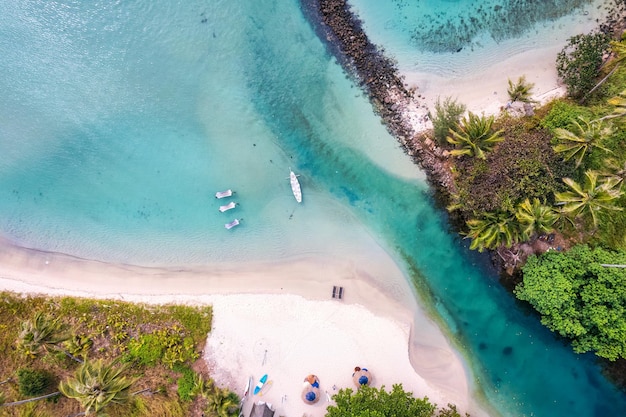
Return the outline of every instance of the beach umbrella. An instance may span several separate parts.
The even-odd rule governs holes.
[[[303,380],[306,382],[310,385],[314,387],[319,387],[319,380],[317,376],[312,374],[310,374]]]
[[[360,387],[364,385],[370,385],[372,380],[372,376],[370,372],[365,368],[361,368],[363,369],[357,367],[354,372],[352,378],[353,376],[353,381],[357,387]]]
[[[315,375],[311,374],[304,378],[304,386],[301,397],[305,403],[309,404],[313,404],[320,400],[321,393],[319,387],[319,378]]]
[[[320,389],[309,384],[307,384],[303,390],[301,396],[303,401],[308,404],[314,404],[320,400],[321,394]]]

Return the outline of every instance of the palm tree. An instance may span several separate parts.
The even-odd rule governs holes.
[[[480,159],[485,159],[485,153],[489,151],[498,143],[505,139],[501,135],[504,130],[493,131],[492,126],[494,122],[494,116],[485,117],[484,115],[478,116],[469,111],[468,116],[463,118],[458,125],[458,130],[450,129],[450,136],[446,137],[448,142],[460,148],[461,149],[453,149],[450,153],[454,156],[474,156]]]
[[[64,331],[63,325],[60,323],[58,318],[54,320],[40,312],[38,312],[33,319],[22,322],[20,331],[17,341],[17,348],[30,357],[34,357],[42,351],[47,353],[58,348],[58,344],[70,338]]]
[[[482,218],[468,220],[466,223],[470,229],[466,235],[473,240],[469,249],[478,249],[479,253],[487,249],[495,249],[503,245],[509,247],[519,239],[519,229],[515,217],[506,212],[497,212],[495,213],[485,213]]]
[[[610,44],[612,52],[616,55],[615,59],[614,60],[615,63],[622,63],[625,59],[626,61],[626,42],[622,41],[621,42],[615,41],[611,41]]]
[[[612,178],[616,179],[618,182],[623,183],[626,178],[626,160],[620,161],[615,158],[607,158],[604,162],[605,169],[599,172],[599,176],[605,179]]]
[[[622,42],[612,41],[611,40],[610,45],[614,58],[611,60],[606,61],[603,65],[607,63],[611,63],[615,65],[612,70],[603,78],[589,91],[585,95],[581,100],[581,102],[594,91],[598,88],[618,70],[623,62],[626,58],[626,43]]]
[[[580,116],[579,119],[583,125],[576,120],[572,121],[574,127],[573,131],[561,128],[555,128],[555,137],[560,143],[553,147],[554,151],[558,153],[563,153],[565,162],[573,157],[576,162],[576,167],[580,166],[585,155],[595,147],[610,153],[610,150],[602,146],[601,142],[612,133],[612,129],[606,126],[599,120],[590,122]]]
[[[531,103],[534,101],[531,99],[532,91],[534,84],[526,82],[525,76],[520,76],[517,83],[513,83],[509,78],[508,83],[509,86],[507,91],[511,102],[515,102],[517,101],[525,103]]]
[[[99,413],[102,409],[111,404],[123,404],[127,403],[130,397],[130,387],[136,380],[130,379],[123,375],[131,365],[127,363],[118,366],[117,360],[108,364],[101,360],[95,361],[85,361],[76,372],[74,377],[61,382],[59,385],[60,392],[67,397],[77,399],[85,410],[85,415],[89,415],[92,413]]]
[[[226,389],[221,389],[216,387],[212,394],[207,397],[207,412],[209,416],[216,417],[231,417],[237,415],[239,406],[239,399],[236,394]]]
[[[605,116],[605,118],[615,118],[622,117],[626,115],[626,89],[619,94],[619,95],[608,100],[608,103],[616,107],[609,116]]]
[[[594,227],[598,225],[598,213],[608,210],[620,211],[622,208],[615,205],[615,200],[623,195],[620,185],[620,181],[614,178],[608,178],[603,181],[598,181],[599,174],[594,171],[585,171],[585,183],[581,185],[569,178],[563,178],[563,180],[572,190],[554,194],[558,204],[563,204],[562,213],[571,216],[575,218],[580,216],[587,215],[591,217]]]
[[[207,399],[216,389],[218,389],[215,385],[214,380],[210,379],[205,379],[201,374],[195,373],[193,375],[193,384],[192,393],[194,396],[199,395]]]
[[[525,239],[529,238],[534,234],[546,234],[554,231],[553,226],[556,222],[558,218],[558,214],[550,207],[540,202],[538,198],[533,198],[532,204],[528,198],[525,201],[519,204],[515,216],[522,226],[523,228],[521,232]]]

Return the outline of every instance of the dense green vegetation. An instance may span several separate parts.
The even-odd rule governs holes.
[[[576,352],[592,352],[609,360],[626,359],[626,268],[603,268],[600,264],[626,263],[626,197],[623,187],[626,171],[626,67],[621,65],[626,58],[626,40],[611,40],[607,34],[596,34],[573,36],[557,58],[557,70],[568,90],[568,97],[560,98],[521,116],[508,105],[495,120],[470,114],[448,130],[449,155],[454,158],[455,185],[449,208],[465,223],[464,234],[472,240],[470,247],[479,251],[493,250],[503,267],[521,281],[515,291],[518,298],[528,302],[539,312],[545,325],[570,341]],[[515,83],[508,80],[510,100],[531,103],[531,86],[522,77]]]
[[[4,416],[70,416],[83,412],[87,415],[162,416],[187,416],[203,412],[208,416],[226,417],[237,414],[238,399],[236,394],[215,386],[198,360],[211,326],[212,312],[210,307],[195,307],[176,305],[142,305],[109,300],[105,301],[69,298],[24,297],[5,292],[0,294],[0,348],[4,354],[0,358],[0,414]]]
[[[577,35],[570,38],[567,45],[557,56],[557,73],[566,85],[570,96],[574,98],[582,98],[591,91],[597,81],[603,61],[603,57],[609,49],[610,36],[606,34],[597,32],[599,33],[583,34]]]
[[[401,384],[395,384],[390,391],[386,391],[384,385],[379,389],[367,386],[363,386],[355,392],[350,389],[341,389],[333,398],[337,404],[327,408],[326,417],[367,417],[371,416],[416,417],[461,417],[454,405],[449,404],[446,408],[438,409],[436,405],[429,402],[428,398],[415,398],[411,392],[405,392]]]
[[[445,143],[446,139],[450,133],[451,130],[456,132],[459,121],[466,110],[466,106],[449,97],[445,98],[443,101],[438,97],[435,103],[435,115],[429,114],[433,124],[433,129],[434,139],[440,144]]]
[[[597,247],[593,249],[586,245],[579,245],[566,252],[550,251],[539,257],[531,256],[523,268],[523,282],[516,288],[515,292],[518,298],[529,302],[542,316],[542,323],[558,334],[571,339],[574,350],[580,353],[594,351],[599,356],[612,360],[626,357],[626,269],[609,265],[626,265],[626,251],[610,251]]]

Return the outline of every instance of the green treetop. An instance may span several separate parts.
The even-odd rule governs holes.
[[[564,253],[552,251],[544,254],[539,257],[531,256],[523,268],[523,282],[516,288],[515,293],[518,298],[529,302],[541,315],[541,322],[555,332],[571,340],[574,351],[578,353],[593,351],[599,356],[613,361],[619,358],[626,358],[626,268],[614,266],[626,264],[626,252],[613,252],[600,248],[592,249],[585,245],[579,245]]]

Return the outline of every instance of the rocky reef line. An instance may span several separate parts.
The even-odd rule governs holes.
[[[425,123],[427,110],[418,100],[418,96],[404,84],[394,61],[386,57],[383,50],[370,42],[362,27],[362,22],[351,11],[347,0],[301,0],[302,9],[322,40],[326,39],[329,49],[352,79],[368,94],[375,111],[379,115],[389,131],[399,142],[403,148],[425,172],[429,182],[436,191],[438,200],[446,200],[454,184],[451,169],[444,150],[438,147],[430,140],[421,136],[416,127]]]

